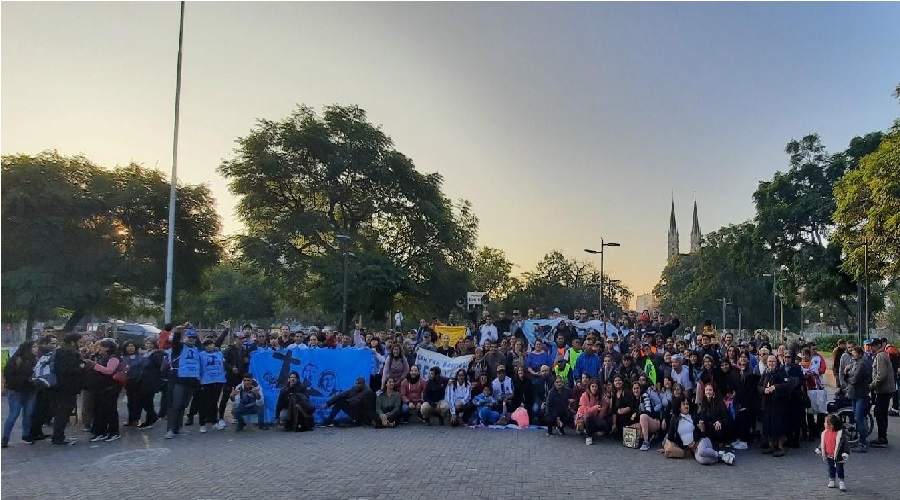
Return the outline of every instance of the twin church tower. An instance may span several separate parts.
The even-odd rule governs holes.
[[[670,220],[670,225],[668,235],[668,251],[667,260],[671,262],[671,259],[679,254],[679,235],[675,217],[674,198],[672,201]],[[690,238],[690,253],[693,254],[699,253],[701,246],[701,234],[698,217],[697,204],[694,200],[693,211],[693,220]]]

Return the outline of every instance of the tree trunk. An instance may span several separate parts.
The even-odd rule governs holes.
[[[73,313],[67,321],[63,328],[63,332],[66,333],[74,331],[75,327],[81,320],[85,316],[86,312],[83,308],[75,309]]]

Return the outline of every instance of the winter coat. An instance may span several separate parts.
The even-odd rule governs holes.
[[[849,447],[843,431],[839,430],[836,437],[836,443],[833,456],[829,456],[825,454],[825,431],[822,432],[820,438],[820,444],[818,448],[816,448],[815,453],[821,457],[823,461],[827,460],[829,458],[833,459],[836,463],[846,463],[847,459],[845,456],[849,458]]]

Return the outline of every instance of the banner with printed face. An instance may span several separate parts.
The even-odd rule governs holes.
[[[427,380],[431,367],[435,366],[439,368],[443,378],[450,378],[454,377],[457,370],[460,369],[468,370],[471,361],[473,357],[472,355],[461,356],[454,358],[442,355],[436,352],[430,351],[423,349],[418,350],[415,364],[419,367],[422,377]]]
[[[266,350],[253,351],[250,358],[250,371],[262,389],[265,403],[265,418],[268,423],[277,422],[275,411],[280,390],[287,383],[290,372],[298,372],[301,382],[307,383],[309,400],[315,408],[314,420],[318,425],[324,421],[329,411],[321,408],[329,398],[354,386],[357,377],[363,377],[368,383],[372,367],[373,355],[371,350],[355,348],[334,349],[322,348],[299,349],[295,348],[281,352]]]
[[[557,318],[554,319],[526,320],[523,324],[522,329],[524,334],[528,340],[530,346],[533,346],[536,340],[540,340],[546,343],[554,341],[554,333],[556,328],[560,322],[565,321],[574,327],[580,336],[584,336],[589,328],[598,333],[605,333],[609,335],[620,333],[620,329],[611,323],[600,320],[594,320],[583,322],[577,322],[569,320],[565,318]]]
[[[444,334],[449,336],[449,345],[455,347],[458,341],[465,338],[466,334],[466,326],[455,326],[437,325],[433,327],[438,335],[438,339],[431,339],[435,344],[439,346],[441,345],[441,338]]]

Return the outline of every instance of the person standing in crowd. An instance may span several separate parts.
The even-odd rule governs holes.
[[[31,434],[27,437],[31,440],[36,441],[45,439],[49,437],[43,433],[43,427],[49,424],[53,415],[54,405],[56,397],[56,388],[40,384],[35,387],[35,402],[29,414]],[[52,365],[54,354],[58,341],[53,333],[54,329],[49,329],[39,339],[36,345],[36,365]]]
[[[763,416],[762,420],[763,434],[768,441],[768,447],[762,452],[777,457],[784,457],[784,443],[789,431],[788,430],[791,405],[791,398],[799,381],[789,376],[783,371],[778,369],[776,356],[770,355],[766,360],[766,371],[760,381],[758,389],[763,401]]]
[[[167,418],[168,409],[170,405],[172,390],[172,384],[169,380],[169,373],[168,358],[171,353],[171,338],[174,327],[173,323],[166,323],[159,335],[157,341],[160,349],[167,353],[167,361],[161,373],[162,376],[160,389],[161,393],[160,404],[160,409],[158,413],[159,418]]]
[[[137,427],[140,423],[141,408],[142,403],[141,392],[141,375],[147,360],[143,355],[139,353],[136,345],[131,341],[126,341],[123,345],[123,351],[122,362],[126,376],[125,389],[127,400],[127,410],[128,416],[126,421],[123,425],[127,427]]]
[[[8,410],[4,423],[0,448],[8,447],[13,428],[17,419],[22,415],[22,439],[27,445],[35,442],[31,437],[32,413],[35,407],[36,395],[36,388],[32,380],[32,375],[37,362],[37,347],[33,341],[26,341],[21,343],[16,351],[7,361],[3,371],[3,386],[7,391]]]
[[[450,336],[447,334],[441,334],[441,345],[437,348],[436,352],[442,355],[453,358],[457,356],[457,352],[455,348],[450,345]]]
[[[833,414],[829,414],[825,421],[825,428],[821,434],[820,439],[820,446],[814,451],[826,462],[829,480],[827,484],[828,488],[835,488],[835,478],[839,481],[838,486],[841,492],[846,491],[844,466],[849,457],[846,438],[843,433],[843,425],[841,419],[837,416]]]
[[[879,338],[874,338],[871,344],[871,349],[874,353],[872,368],[872,380],[868,388],[875,394],[874,414],[878,435],[876,439],[869,442],[869,446],[876,448],[886,448],[888,444],[887,436],[888,418],[888,410],[891,400],[896,389],[895,375],[889,355],[885,350],[884,341]]]
[[[145,415],[145,420],[136,427],[142,429],[149,429],[153,427],[158,418],[154,403],[155,394],[160,391],[162,383],[162,374],[161,374],[166,357],[166,353],[160,348],[156,339],[148,338],[145,342],[145,362],[141,371],[140,378],[140,387],[141,409]]]
[[[222,389],[226,382],[226,373],[223,353],[212,339],[207,339],[202,342],[203,350],[199,352],[200,368],[200,388],[196,397],[199,416],[199,433],[205,433],[207,424],[215,425],[218,430],[224,430],[224,422],[217,422],[217,405]],[[223,335],[220,339],[225,339]]]
[[[169,379],[172,390],[170,399],[171,407],[167,416],[167,431],[164,439],[171,439],[176,435],[189,434],[181,428],[184,421],[184,414],[189,405],[190,401],[200,384],[200,369],[199,350],[196,345],[197,333],[188,323],[175,328],[171,339],[172,345]]]
[[[497,328],[493,323],[491,316],[486,316],[484,319],[484,323],[479,330],[479,338],[478,345],[482,347],[484,346],[485,342],[489,342],[494,343],[498,341],[499,335]]]
[[[57,377],[56,396],[56,403],[53,424],[53,434],[51,440],[51,445],[60,446],[75,444],[75,438],[65,438],[65,428],[76,405],[77,397],[82,388],[85,364],[79,351],[79,342],[82,336],[77,333],[69,333],[64,338],[63,345],[56,350],[55,371]]]
[[[438,418],[439,425],[444,426],[446,417],[449,416],[449,404],[444,398],[446,393],[447,381],[442,377],[440,367],[434,366],[429,369],[429,376],[423,394],[423,402],[421,406],[421,416],[426,426],[431,426],[431,418],[435,413]]]
[[[596,351],[595,342],[591,340],[585,340],[583,352],[578,356],[574,366],[573,377],[577,379],[581,378],[582,374],[586,374],[591,379],[599,378],[602,363],[600,357]]]
[[[119,417],[117,405],[118,397],[122,387],[113,377],[118,371],[121,360],[116,354],[117,346],[113,339],[106,338],[100,341],[97,355],[94,360],[85,360],[85,366],[90,370],[86,377],[86,386],[93,394],[94,403],[93,410],[92,435],[90,442],[106,441],[110,442],[120,439],[119,428]]]
[[[785,348],[782,355],[782,367],[780,371],[783,377],[790,379],[793,385],[790,399],[788,401],[788,430],[786,438],[785,445],[790,448],[799,448],[800,444],[801,430],[804,425],[806,413],[804,408],[803,399],[805,388],[802,383],[804,377],[801,368],[795,361],[794,357],[796,353],[791,349]]]
[[[388,355],[384,363],[384,370],[382,376],[381,388],[383,391],[387,379],[392,378],[395,380],[405,380],[410,371],[410,366],[405,356],[403,355],[402,348],[399,344],[395,343],[391,347]]]

